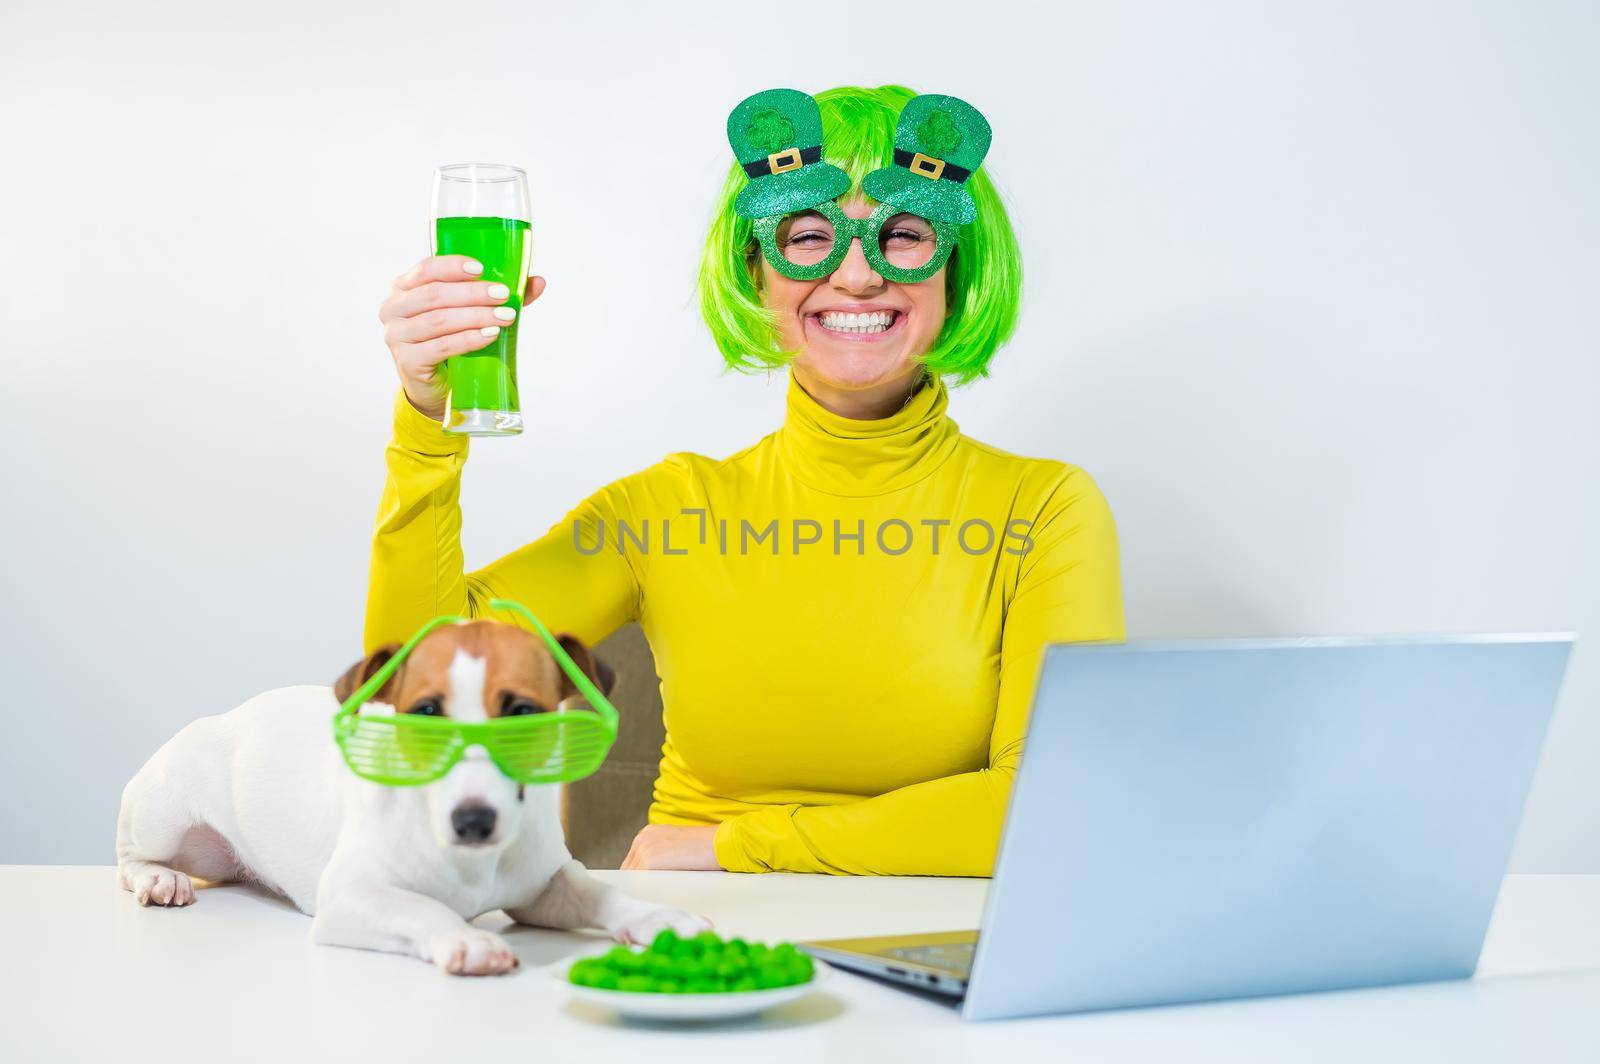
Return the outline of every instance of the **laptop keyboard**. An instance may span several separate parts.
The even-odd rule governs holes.
[[[975,950],[975,943],[957,943],[953,944],[893,948],[882,950],[882,955],[930,966],[959,972],[964,976],[970,972]]]

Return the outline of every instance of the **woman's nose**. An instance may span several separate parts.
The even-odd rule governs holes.
[[[842,291],[853,292],[869,291],[884,284],[884,280],[872,267],[866,258],[860,238],[853,238],[844,260],[832,275],[831,282],[833,287]]]

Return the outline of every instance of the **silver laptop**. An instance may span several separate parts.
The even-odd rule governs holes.
[[[1474,970],[1572,645],[1570,633],[1438,637],[1169,640],[1051,646],[1046,650],[981,931],[809,942],[803,948],[832,963],[961,998],[964,1016],[975,1019],[1175,1003],[1468,977]]]

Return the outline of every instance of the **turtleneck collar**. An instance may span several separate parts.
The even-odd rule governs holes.
[[[884,419],[860,420],[845,418],[826,409],[801,387],[790,369],[785,422],[776,434],[778,453],[790,473],[807,486],[833,495],[863,497],[880,495],[909,486],[933,473],[950,455],[958,444],[959,426],[947,415],[948,393],[942,377],[931,373],[900,410]]]

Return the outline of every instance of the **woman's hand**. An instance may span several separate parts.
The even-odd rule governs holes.
[[[511,294],[507,286],[480,281],[483,265],[461,254],[426,257],[397,279],[378,316],[385,327],[385,339],[409,402],[421,412],[439,421],[444,417],[447,390],[435,369],[447,357],[477,351],[493,343],[501,328],[517,318],[515,309],[503,306]],[[523,298],[523,310],[541,294],[546,284],[543,277],[530,277]]]
[[[717,826],[684,826],[659,824],[646,826],[637,834],[620,868],[626,870],[721,870],[712,845]]]

